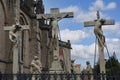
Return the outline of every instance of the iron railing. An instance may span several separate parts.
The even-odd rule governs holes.
[[[48,73],[43,73],[41,74],[0,74],[0,80],[120,80],[120,74],[78,74],[64,73],[57,74],[57,73],[50,74]]]

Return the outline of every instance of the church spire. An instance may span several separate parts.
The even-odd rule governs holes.
[[[116,60],[117,59],[115,51],[113,52],[113,56]]]

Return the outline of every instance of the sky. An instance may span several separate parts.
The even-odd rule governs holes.
[[[97,54],[95,62],[97,62],[98,58],[98,53],[97,51],[95,52],[95,48],[96,40],[94,33],[94,27],[84,27],[84,22],[87,21],[94,21],[96,18],[96,11],[99,10],[101,19],[111,19],[115,20],[115,25],[110,25],[102,26],[104,35],[105,35],[106,39],[106,41],[110,56],[114,54],[112,53],[115,52],[118,59],[120,61],[120,24],[120,5],[120,0],[43,0],[43,2],[45,9],[45,13],[50,13],[50,8],[59,8],[60,10],[60,12],[72,12],[74,13],[74,17],[72,18],[65,18],[59,21],[60,34],[61,40],[65,41],[70,40],[71,42],[72,49],[71,52],[71,58],[75,60],[75,63],[80,64],[84,67],[86,63],[86,61],[90,61],[91,65],[95,64],[94,63],[94,54],[96,53]],[[108,59],[108,54],[106,50],[106,49],[104,50],[105,54],[105,59]]]

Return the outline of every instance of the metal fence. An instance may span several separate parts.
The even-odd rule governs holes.
[[[51,74],[47,73],[43,73],[41,74],[0,74],[0,80],[120,80],[120,74],[78,74],[64,73],[56,74],[58,73]]]

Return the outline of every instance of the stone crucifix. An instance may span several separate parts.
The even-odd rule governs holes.
[[[14,18],[14,22],[13,20],[14,25],[10,26],[5,26],[4,29],[5,31],[9,31],[9,38],[10,40],[13,44],[13,49],[12,47],[13,53],[13,74],[17,74],[18,72],[21,73],[21,60],[22,48],[21,44],[22,46],[22,41],[21,43],[22,39],[22,31],[24,30],[28,30],[29,28],[29,26],[27,25],[20,25],[20,21],[19,23],[20,17],[19,19],[20,15],[20,0],[14,0],[14,13],[13,11]],[[13,79],[15,80],[15,78]]]
[[[20,63],[21,59],[20,61],[21,55],[21,51],[20,51],[22,46],[20,46],[21,44],[21,37],[22,39],[21,34],[23,30],[29,30],[29,26],[27,25],[21,25],[16,23],[15,25],[9,26],[5,26],[4,29],[5,31],[9,31],[9,38],[10,40],[13,44],[13,49],[12,47],[13,53],[13,73],[15,73],[15,74],[21,71],[19,71]]]
[[[100,68],[100,73],[106,73],[105,69],[105,65],[104,52],[104,48],[105,46],[106,48],[105,37],[102,30],[102,25],[114,25],[115,21],[114,23],[114,20],[108,20],[100,19],[99,11],[97,11],[97,19],[93,21],[90,21],[84,22],[84,27],[93,26],[94,26],[94,31],[95,35],[98,40],[98,50],[99,54]]]
[[[51,8],[51,13],[49,14],[38,14],[37,17],[38,21],[40,19],[50,20],[49,26],[50,25],[52,30],[52,34],[53,44],[54,50],[59,49],[57,48],[58,44],[58,35],[59,31],[58,26],[58,21],[64,18],[72,18],[73,16],[73,12],[66,12],[60,13],[58,8]]]
[[[49,20],[49,24],[51,28],[52,33],[51,36],[52,34],[52,39],[53,45],[52,43],[53,49],[53,54],[54,60],[53,58],[52,66],[50,70],[53,71],[62,70],[61,65],[60,67],[59,56],[59,43],[58,39],[59,27],[58,29],[59,25],[58,27],[58,21],[64,18],[72,18],[73,16],[73,12],[64,12],[60,13],[59,10],[59,8],[51,8],[51,13],[49,14],[38,14],[37,17],[38,21],[40,19]]]

